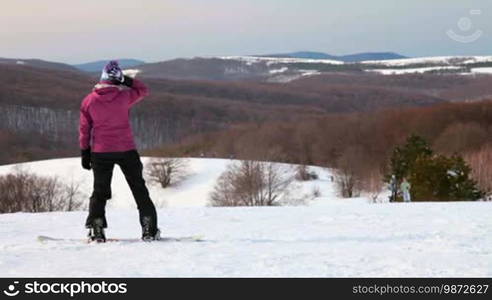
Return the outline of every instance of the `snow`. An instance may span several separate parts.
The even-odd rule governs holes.
[[[302,76],[310,76],[319,75],[322,73],[316,70],[298,70],[300,71]]]
[[[344,64],[344,62],[335,60],[323,59],[314,59],[292,58],[288,58],[268,57],[246,56],[220,56],[215,58],[227,60],[234,60],[243,61],[249,64],[257,63],[261,62],[265,62],[269,65],[283,63],[281,64],[298,63],[322,64],[326,64],[339,65]]]
[[[360,63],[367,64],[379,65],[392,66],[401,66],[419,64],[453,64],[457,63],[462,64],[468,64],[477,63],[492,62],[492,56],[438,56],[434,57],[428,57],[410,58],[389,60],[371,61],[364,61]]]
[[[281,83],[287,83],[300,78],[308,76],[313,76],[323,74],[319,71],[315,70],[307,70],[301,69],[285,74],[285,72],[289,70],[285,67],[277,70],[271,70],[269,74],[276,75],[271,77],[266,81],[268,82]]]
[[[397,75],[413,73],[423,73],[432,71],[445,70],[454,70],[461,69],[460,67],[450,66],[445,66],[443,67],[426,67],[418,68],[396,69],[378,69],[366,70],[366,72],[374,72],[379,73],[385,75]]]
[[[267,82],[278,83],[287,83],[298,79],[304,76],[302,73],[292,73],[290,74],[276,74],[276,76],[273,76],[267,79]]]
[[[36,235],[47,235],[56,237],[79,238],[87,233],[82,226],[87,212],[19,213],[0,215],[0,277],[256,277],[492,277],[492,220],[490,216],[490,202],[410,203],[387,203],[371,204],[365,198],[341,199],[336,196],[333,183],[329,180],[330,172],[315,168],[321,176],[319,180],[299,184],[302,192],[318,187],[323,195],[306,206],[223,208],[206,207],[204,199],[218,176],[230,161],[217,159],[190,159],[194,174],[182,185],[167,191],[152,189],[152,197],[165,200],[169,207],[158,209],[160,226],[165,236],[176,237],[201,235],[207,241],[195,243],[168,242],[87,244],[80,242],[37,242]],[[112,185],[116,196],[107,212],[109,225],[107,233],[109,237],[139,237],[138,212],[130,208],[132,200],[118,169]],[[42,161],[24,165],[39,174],[57,174],[67,180],[82,178],[90,188],[90,173],[80,169],[77,158]],[[0,166],[0,173],[4,174],[12,171],[12,166]]]
[[[279,69],[270,70],[270,72],[269,70],[270,74],[274,74],[283,73],[287,71],[288,69],[288,67],[283,67]]]
[[[207,205],[207,195],[212,191],[216,181],[229,164],[234,162],[233,160],[219,159],[192,158],[188,159],[190,168],[188,178],[178,185],[163,190],[158,184],[152,183],[147,179],[148,186],[151,197],[158,207],[203,207]],[[20,166],[25,170],[44,176],[51,176],[56,175],[68,183],[72,181],[81,184],[81,190],[87,191],[86,195],[88,198],[92,188],[92,172],[81,169],[79,158],[66,158],[25,163],[17,165],[12,165],[0,166],[0,175],[10,173]],[[136,208],[135,204],[130,190],[123,174],[119,168],[115,167],[112,183],[112,198],[108,203],[108,208]],[[308,194],[312,188],[312,182],[302,183],[298,193]],[[326,177],[330,174],[321,168],[312,167],[316,172],[321,173]],[[143,156],[142,161],[144,165],[152,158]]]
[[[480,74],[492,74],[492,67],[481,67],[479,68],[473,68],[471,69],[471,73]]]
[[[483,63],[492,62],[492,56],[476,56],[472,58],[463,62],[465,64]]]
[[[15,64],[20,65],[24,65],[27,63],[24,61],[19,60],[15,62],[17,63]]]

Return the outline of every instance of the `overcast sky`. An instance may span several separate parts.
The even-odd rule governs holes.
[[[152,61],[157,61],[180,57],[259,54],[304,50],[320,51],[332,54],[345,54],[370,51],[391,51],[410,56],[453,55],[492,55],[492,0],[346,0],[340,1],[318,0],[86,0],[2,0],[0,12],[0,57],[19,58],[35,58],[72,63],[78,63],[101,59],[126,57]],[[476,41],[468,43],[456,42],[445,33],[452,29],[456,35],[473,38],[479,29],[482,33]],[[480,14],[470,13],[471,10],[480,10]]]

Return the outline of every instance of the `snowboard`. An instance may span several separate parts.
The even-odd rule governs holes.
[[[139,238],[107,238],[105,243],[132,243],[143,242],[147,243],[158,242],[203,242],[205,241],[202,236],[186,236],[184,237],[162,237],[158,240],[150,241],[144,241]],[[86,238],[58,238],[47,236],[40,235],[37,238],[38,241],[42,243],[51,242],[78,242],[92,244],[92,243],[97,244],[97,242],[93,242]]]

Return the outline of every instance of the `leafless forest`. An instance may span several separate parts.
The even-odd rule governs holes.
[[[132,111],[133,127],[140,149],[147,154],[173,154],[179,156],[200,156],[248,158],[261,160],[276,153],[274,160],[302,164],[313,164],[331,167],[340,167],[348,162],[357,162],[355,172],[369,174],[363,177],[382,176],[391,150],[413,132],[429,140],[437,152],[447,154],[458,153],[464,155],[471,164],[478,165],[489,158],[492,135],[492,101],[492,76],[466,76],[435,74],[422,74],[387,76],[347,71],[303,78],[282,84],[250,81],[194,80],[174,80],[153,76],[151,71],[144,79],[151,89],[151,96]],[[79,105],[84,96],[90,91],[98,77],[59,66],[19,66],[12,64],[0,64],[0,146],[3,150],[0,154],[0,164],[66,156],[78,155],[77,134]],[[490,176],[488,170],[478,169],[476,177]]]

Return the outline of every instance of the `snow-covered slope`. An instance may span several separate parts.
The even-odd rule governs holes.
[[[168,276],[178,277],[201,276],[295,276],[345,277],[349,276],[398,277],[432,276],[445,277],[492,277],[492,227],[490,215],[490,203],[443,203],[381,204],[373,205],[357,200],[335,200],[328,197],[316,206],[306,207],[244,208],[173,208],[159,210],[160,225],[165,235],[174,237],[201,235],[208,241],[199,243],[110,243],[102,245],[85,244],[81,242],[53,243],[42,244],[36,241],[36,236],[42,234],[60,237],[79,238],[86,234],[82,227],[85,212],[28,214],[22,213],[0,215],[0,277],[67,276],[71,277]],[[137,211],[109,209],[108,216],[110,227],[106,234],[111,237],[139,237]]]
[[[471,73],[478,74],[492,74],[492,67],[482,67],[480,68],[473,68],[471,69]]]
[[[280,57],[271,57],[249,56],[222,56],[217,58],[228,60],[236,60],[243,61],[250,64],[261,62],[266,62],[268,65],[273,64],[286,64],[297,63],[318,64],[326,64],[341,65],[345,63],[342,61],[326,59],[316,59],[302,58]]]
[[[378,73],[385,75],[399,75],[404,74],[423,73],[435,71],[452,70],[456,70],[461,69],[460,67],[450,66],[440,66],[436,67],[429,67],[415,68],[393,69],[376,69],[368,70],[366,71]]]
[[[389,60],[367,61],[360,62],[363,64],[377,65],[392,66],[404,66],[422,64],[445,64],[449,65],[458,64],[468,64],[481,63],[492,62],[492,56],[438,56],[434,57],[425,57],[413,58],[397,59]]]
[[[412,58],[380,60],[352,61],[349,56],[346,61],[329,58],[322,59],[312,58],[253,56],[211,56],[209,57],[196,57],[184,59],[176,59],[162,62],[145,64],[138,67],[141,76],[146,77],[173,79],[186,79],[227,80],[251,80],[269,82],[286,83],[301,78],[306,75],[313,76],[332,73],[376,72],[389,75],[397,74],[432,72],[436,74],[471,74],[470,68],[488,67],[492,66],[492,56],[449,56]],[[398,69],[386,71],[379,69]],[[388,56],[392,53],[382,53]]]
[[[321,178],[302,187],[303,191],[318,185],[323,196],[306,206],[242,208],[215,208],[203,206],[206,195],[216,178],[227,164],[227,160],[193,159],[192,164],[195,174],[181,186],[165,192],[152,191],[154,199],[164,199],[171,207],[159,209],[160,226],[165,236],[176,237],[202,235],[206,241],[198,243],[182,243],[178,242],[86,244],[82,242],[55,242],[41,243],[35,240],[37,235],[49,235],[57,237],[80,238],[86,234],[82,225],[87,212],[19,213],[0,215],[0,277],[68,276],[73,277],[165,276],[180,277],[200,276],[227,277],[259,276],[328,277],[368,276],[379,277],[402,277],[429,276],[460,277],[465,276],[492,277],[492,220],[490,214],[491,202],[456,203],[390,203],[371,204],[364,199],[339,199],[336,195],[328,172],[321,173]],[[127,208],[131,202],[118,170],[113,186],[116,195],[108,214],[109,227],[107,233],[108,237],[138,237],[140,233],[136,210]],[[67,180],[81,176],[90,187],[90,173],[80,171],[78,158],[30,163],[28,167],[35,172],[45,174],[58,174]],[[0,172],[6,174],[12,167],[2,166]]]
[[[385,75],[397,75],[415,73],[435,73],[463,75],[482,74],[489,74],[490,66],[492,62],[492,56],[443,56],[439,57],[426,57],[373,61],[364,61],[360,63],[368,68],[364,71],[379,73]]]
[[[397,67],[416,65],[422,65],[426,64],[433,65],[465,65],[481,63],[488,63],[492,62],[492,56],[445,56],[423,57],[398,59],[382,60],[375,60],[356,62],[346,62],[338,60],[326,59],[290,58],[292,57],[273,57],[251,56],[224,56],[216,58],[222,59],[243,61],[249,64],[252,64],[261,62],[265,62],[269,65],[276,64],[318,64],[341,65],[350,65],[359,63],[365,65],[376,65],[392,67],[391,66]]]
[[[219,57],[220,59],[240,61],[250,65],[261,63],[266,63],[267,66],[275,66],[277,69],[270,70],[270,74],[274,74],[278,76],[269,79],[268,81],[287,82],[302,77],[304,70],[295,69],[296,64],[301,64],[309,66],[313,75],[316,75],[331,71],[326,69],[326,66],[332,66],[332,71],[338,72],[346,70],[353,70],[354,66],[362,66],[361,68],[368,72],[373,72],[385,75],[397,75],[413,73],[426,73],[430,72],[439,73],[448,73],[461,74],[465,75],[475,73],[490,73],[488,72],[479,72],[481,68],[475,68],[476,72],[469,69],[476,65],[487,67],[492,63],[492,56],[448,56],[411,58],[384,60],[376,60],[357,62],[348,62],[326,59],[314,59],[271,57],[237,56],[228,56],[226,57]],[[288,74],[294,72],[295,76]],[[285,67],[290,65],[292,67]]]
[[[228,164],[234,162],[233,160],[221,159],[193,159],[189,159],[190,170],[188,178],[178,185],[163,190],[159,185],[148,181],[149,191],[153,200],[160,207],[202,207],[207,205],[207,199],[208,195],[212,190],[217,179],[226,168]],[[30,171],[43,176],[57,176],[69,184],[72,180],[81,185],[81,191],[85,193],[88,198],[92,190],[92,184],[93,182],[92,173],[81,168],[79,158],[47,160],[13,165],[0,166],[0,175],[10,173],[20,166],[23,170]],[[119,168],[115,166],[115,170],[112,181],[112,194],[113,198],[108,202],[108,207],[113,208],[135,208],[133,197],[123,174]],[[312,182],[298,183],[299,187],[296,191],[301,195],[308,195],[316,184],[322,183],[314,181]],[[325,169],[313,167],[325,179],[329,174]],[[144,157],[142,160],[144,165],[152,158]],[[331,186],[327,186],[324,191],[332,193]]]

